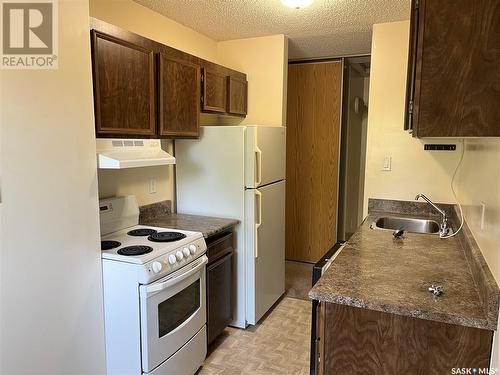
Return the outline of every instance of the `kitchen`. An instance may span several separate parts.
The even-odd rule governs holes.
[[[108,373],[194,373],[201,366],[200,373],[334,373],[422,373],[426,363],[440,369],[500,367],[497,337],[499,261],[495,251],[498,247],[498,127],[499,50],[492,40],[499,27],[492,21],[500,10],[497,1],[464,2],[463,9],[433,8],[444,1],[386,1],[360,2],[354,9],[317,0],[303,9],[287,8],[280,0],[253,6],[239,2],[190,5],[177,1],[57,1],[59,41],[58,69],[1,70],[2,93],[1,290],[1,373],[101,374]],[[362,325],[388,327],[387,316],[395,332],[411,325],[428,348],[410,348],[422,356],[395,358],[394,347],[409,343],[397,335],[379,337],[372,347],[367,338],[340,342],[347,359],[334,350],[337,337],[350,337]],[[315,17],[326,17],[336,38],[305,38],[286,30],[281,21],[303,19],[306,29]],[[411,216],[438,224],[434,234],[416,233],[411,228],[395,234],[389,221],[369,226],[383,217]],[[289,296],[290,267],[305,266],[307,285],[297,299]],[[194,287],[177,296],[177,303],[160,305],[182,270]],[[336,244],[333,262],[311,291],[312,265]],[[327,16],[333,10],[365,24],[367,33]],[[451,232],[443,229],[444,218],[428,202],[413,203],[422,192],[445,211]],[[153,248],[147,254],[126,256],[116,252],[130,245]],[[353,134],[361,148],[351,147],[348,118],[360,124],[362,132]],[[255,22],[252,30],[229,27],[245,15]],[[121,246],[101,252],[101,240],[121,242]],[[255,27],[265,14],[280,21]],[[165,306],[166,325],[158,325],[161,306]],[[126,234],[134,229],[149,230],[137,237]],[[412,121],[404,118],[413,97]],[[469,39],[459,32],[462,28],[478,35]],[[341,38],[343,29],[360,39]],[[311,298],[317,301],[315,316],[311,316]],[[416,252],[409,255],[397,253],[396,248]],[[167,237],[177,237],[175,242],[156,242]],[[441,54],[437,45],[453,46]],[[412,281],[421,289],[411,295]],[[409,272],[397,260],[420,272]],[[439,17],[423,17],[435,10]],[[475,352],[473,359],[460,355]]]

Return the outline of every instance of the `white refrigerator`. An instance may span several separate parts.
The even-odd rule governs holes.
[[[234,259],[235,303],[233,326],[244,328],[249,324],[255,324],[284,293],[285,277],[285,127],[249,126],[202,126],[200,140],[177,140],[175,145],[177,190],[177,212],[238,219],[240,223],[236,227],[236,250]]]

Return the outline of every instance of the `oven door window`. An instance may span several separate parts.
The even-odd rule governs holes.
[[[158,333],[160,338],[166,335],[177,328],[185,321],[191,317],[200,307],[200,280],[198,280],[168,299],[158,304]]]

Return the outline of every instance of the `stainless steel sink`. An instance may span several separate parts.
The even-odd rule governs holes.
[[[411,218],[399,217],[387,216],[379,218],[373,222],[372,227],[373,228],[392,230],[403,229],[408,232],[419,233],[435,234],[439,233],[440,226],[436,221],[432,220]]]

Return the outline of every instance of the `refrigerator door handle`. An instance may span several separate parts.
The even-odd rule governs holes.
[[[259,147],[255,146],[256,163],[257,173],[257,181],[255,182],[255,186],[257,186],[261,184],[262,180],[262,152]]]
[[[256,207],[258,210],[258,212],[256,216],[258,218],[258,222],[255,225],[255,258],[258,258],[258,235],[259,227],[261,226],[262,222],[262,194],[259,190],[255,190],[255,197]]]

